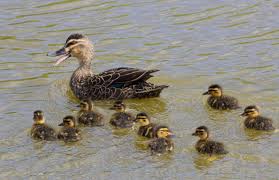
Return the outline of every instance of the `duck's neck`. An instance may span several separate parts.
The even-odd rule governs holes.
[[[77,79],[78,80],[84,79],[85,77],[90,76],[93,74],[91,68],[91,61],[82,62],[81,60],[80,65],[80,66],[75,70],[73,74],[73,78]]]

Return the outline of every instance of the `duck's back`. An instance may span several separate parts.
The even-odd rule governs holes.
[[[229,96],[223,95],[219,97],[216,97],[210,96],[207,101],[210,106],[215,109],[225,110],[228,109],[235,109],[239,108],[238,101],[236,98]]]
[[[80,130],[76,128],[72,127],[68,128],[63,128],[63,129],[58,135],[58,139],[64,140],[66,142],[75,142],[81,140],[81,137]]]
[[[103,115],[99,113],[91,111],[87,111],[82,113],[81,114],[78,119],[79,124],[82,124],[88,126],[103,126],[104,124],[103,119]]]
[[[76,96],[80,99],[86,99],[91,98],[92,100],[113,99],[139,98],[158,97],[163,89],[169,86],[164,85],[155,85],[151,83],[145,81],[151,77],[152,77],[152,73],[159,71],[157,70],[145,70],[133,68],[123,67],[111,69],[96,75],[92,75],[89,71],[85,76],[79,77],[80,72],[76,71],[72,76],[70,83],[70,86]]]
[[[110,123],[112,125],[116,127],[125,128],[129,128],[133,126],[134,122],[133,123],[133,118],[131,114],[124,112],[117,112],[119,113],[114,113],[111,118]]]
[[[272,124],[272,120],[268,118],[261,116],[259,116],[255,118],[248,118],[250,117],[246,118],[246,119],[244,123],[246,127],[247,128],[259,130],[273,130],[275,129]]]
[[[152,138],[153,136],[153,130],[156,125],[152,123],[151,123],[148,125],[139,127],[138,134],[138,135],[143,136],[148,138]]]
[[[55,140],[56,138],[56,134],[53,128],[52,128],[47,125],[43,124],[44,125],[33,125],[31,131],[31,135],[34,139],[49,140]]]
[[[167,138],[157,138],[153,139],[149,144],[149,148],[151,149],[152,154],[155,153],[163,153],[172,151],[174,147],[172,140]]]
[[[201,153],[212,154],[224,154],[228,153],[225,149],[223,143],[217,142],[218,141],[206,140],[199,140],[196,145],[196,147],[197,151]]]

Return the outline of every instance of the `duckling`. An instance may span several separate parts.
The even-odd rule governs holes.
[[[56,138],[56,134],[54,129],[45,124],[45,119],[42,111],[40,110],[36,110],[38,111],[34,111],[33,116],[34,114],[33,121],[34,119],[34,123],[31,130],[31,135],[34,139],[47,140],[55,140]]]
[[[218,142],[211,140],[209,140],[209,131],[207,127],[205,126],[199,126],[201,127],[196,128],[195,132],[191,135],[195,136],[199,136],[200,139],[198,141],[195,146],[196,150],[201,153],[213,155],[211,154],[225,154],[229,152],[225,150],[223,143]]]
[[[205,95],[210,95],[210,96],[207,100],[207,102],[212,108],[222,110],[235,109],[240,108],[238,104],[238,100],[235,98],[230,96],[224,95],[223,96],[223,91],[221,86],[216,84],[212,84],[214,85],[209,86],[208,91],[202,94]]]
[[[149,138],[155,137],[153,135],[153,130],[156,125],[157,127],[157,125],[150,122],[150,119],[146,113],[142,112],[143,113],[138,113],[136,116],[135,122],[140,124],[139,130],[138,131],[138,135],[143,136]]]
[[[81,109],[78,114],[78,120],[79,124],[82,124],[88,126],[102,126],[104,125],[103,118],[104,118],[102,114],[99,113],[94,111],[93,108],[93,104],[91,100],[89,99],[90,100],[83,101],[80,103],[80,107]]]
[[[114,110],[117,112],[113,114],[110,121],[110,124],[116,127],[121,128],[129,128],[133,126],[134,124],[134,117],[129,113],[125,112],[126,110],[126,105],[121,101],[116,101],[113,106],[109,109]]]
[[[174,148],[174,145],[171,139],[171,137],[173,134],[167,126],[158,126],[153,129],[153,133],[155,134],[155,138],[154,139],[150,141],[149,145],[148,145],[151,151],[151,154],[159,153],[160,154],[167,152],[171,152]]]
[[[261,116],[258,107],[254,105],[250,105],[245,108],[243,114],[242,112],[241,116],[247,116],[247,117],[244,122],[246,128],[260,130],[264,130],[268,131],[275,130],[275,129],[272,124],[272,119],[265,117]]]
[[[168,87],[167,85],[156,85],[146,81],[155,75],[152,74],[160,70],[156,69],[147,70],[135,68],[126,67],[122,67],[110,69],[99,74],[94,74],[91,68],[92,60],[94,59],[95,55],[93,43],[85,36],[81,34],[71,34],[67,39],[63,47],[55,52],[53,53],[48,53],[48,56],[59,56],[58,60],[56,61],[55,65],[57,65],[69,58],[72,57],[76,58],[79,62],[79,66],[74,72],[71,77],[70,82],[70,87],[73,92],[78,99],[86,99],[90,98],[93,100],[115,99],[138,98],[145,98],[158,97],[162,91],[164,89]]]
[[[58,126],[63,126],[60,131],[58,135],[58,139],[63,140],[66,142],[75,142],[81,140],[81,133],[79,129],[75,127],[75,118],[72,116],[67,116],[63,118],[63,122]]]

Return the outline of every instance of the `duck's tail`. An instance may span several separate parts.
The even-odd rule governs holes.
[[[170,86],[164,85],[156,85],[149,83],[147,83],[145,82],[142,88],[135,91],[134,96],[136,98],[144,98],[159,97],[161,92],[162,92],[162,90]]]

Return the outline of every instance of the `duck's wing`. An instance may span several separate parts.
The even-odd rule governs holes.
[[[159,71],[160,70],[155,69],[151,70],[145,70],[134,68],[125,67],[122,67],[118,68],[110,69],[99,74],[100,75],[95,76],[95,78],[98,78],[98,82],[101,83],[102,83],[103,86],[108,87],[122,88],[136,83],[139,82],[143,82],[152,77],[152,73]]]

